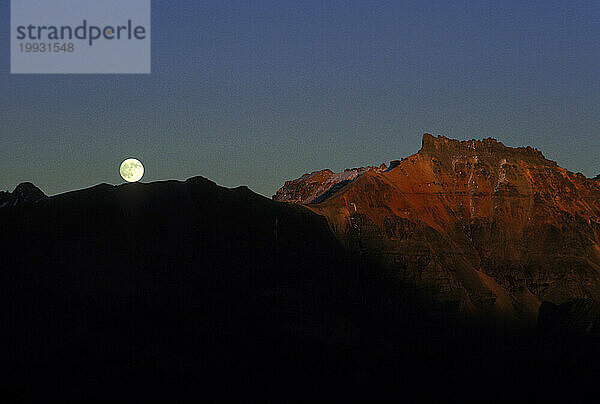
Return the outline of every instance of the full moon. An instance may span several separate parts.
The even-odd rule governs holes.
[[[130,182],[137,182],[143,177],[144,173],[144,168],[142,164],[139,160],[132,158],[124,160],[120,167],[120,174],[125,181]]]

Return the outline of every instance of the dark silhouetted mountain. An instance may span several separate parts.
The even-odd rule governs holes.
[[[36,203],[43,200],[48,197],[32,183],[26,182],[18,185],[12,193],[0,191],[0,208],[13,207],[22,204],[27,204]]]
[[[402,312],[420,312],[402,324],[402,329],[421,335],[425,326],[433,330],[434,319],[423,321],[431,311],[425,298],[409,292],[392,294],[393,288],[378,289],[381,282],[376,268],[346,252],[332,234],[325,219],[300,206],[276,203],[245,188],[226,189],[200,177],[183,182],[166,182],[112,186],[106,184],[0,210],[0,253],[2,265],[4,332],[9,342],[2,362],[15,380],[10,387],[20,389],[17,382],[44,383],[44,388],[26,390],[44,397],[51,393],[73,398],[88,392],[109,392],[127,388],[133,395],[177,392],[221,395],[230,392],[319,384],[330,386],[363,376],[365,341],[371,341],[371,334],[383,337],[382,323],[374,319],[404,316]],[[388,310],[376,309],[387,301],[391,302]]]
[[[471,396],[479,389],[534,387],[537,397],[559,383],[554,379],[563,373],[581,382],[595,372],[593,356],[547,354],[537,349],[536,335],[485,328],[462,315],[464,309],[453,301],[436,298],[440,289],[428,289],[391,269],[382,256],[379,223],[364,213],[367,206],[378,213],[387,190],[374,179],[419,164],[424,171],[430,166],[413,158],[384,174],[385,168],[369,169],[318,204],[304,206],[274,202],[245,188],[225,189],[202,177],[187,180],[113,186],[104,184],[0,210],[0,240],[3,334],[5,351],[2,357],[3,393],[47,401],[57,396],[64,401],[131,399],[138,401],[176,400],[181,397],[220,400],[235,394],[246,401],[259,397],[291,397],[314,392],[313,400],[337,399],[364,388],[370,396],[391,389],[407,397],[414,393],[446,397],[451,389],[466,389]],[[448,236],[433,225],[401,218],[386,222],[382,234],[407,248],[406,256],[396,252],[389,258],[408,272],[421,267],[421,279],[428,279],[431,266],[444,265],[450,290],[457,279],[493,285],[492,275],[474,277],[465,270],[471,252],[458,253]],[[351,213],[349,236],[340,238],[340,225],[326,208],[361,182],[357,190],[364,200],[351,196],[357,212]],[[503,302],[499,295],[473,294],[474,287],[467,285],[461,289],[478,308],[487,295],[490,308]],[[563,352],[587,352],[595,347],[558,339]],[[471,237],[485,237],[485,226],[472,226]],[[520,199],[501,205],[518,215]],[[429,214],[444,219],[441,205],[431,205]],[[537,236],[561,238],[560,232],[548,232]],[[524,262],[525,275],[537,268]],[[515,174],[505,165],[507,182]],[[551,318],[543,324],[568,324]],[[528,152],[532,159],[540,158],[535,152]],[[581,267],[570,267],[576,275]],[[320,208],[327,216],[315,214]],[[535,278],[540,283],[549,278]]]

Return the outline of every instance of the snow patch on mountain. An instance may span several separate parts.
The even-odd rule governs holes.
[[[310,204],[321,203],[348,184],[354,181],[363,174],[370,170],[375,170],[378,172],[385,172],[387,166],[383,164],[377,168],[373,166],[347,169],[342,172],[335,173],[331,170],[327,169],[305,174],[295,180],[287,181],[283,187],[279,189],[273,197],[274,200],[282,202],[290,202],[306,204]]]

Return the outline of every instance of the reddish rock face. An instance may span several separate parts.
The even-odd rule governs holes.
[[[389,166],[359,168],[336,174],[329,170],[315,172],[286,183],[273,198],[277,201],[301,203],[327,218],[334,232],[345,247],[372,257],[389,272],[390,281],[409,281],[429,291],[437,299],[455,304],[458,313],[470,319],[497,322],[500,326],[533,327],[542,300],[558,304],[577,298],[600,299],[600,182],[573,173],[546,159],[541,152],[530,147],[510,148],[493,139],[461,141],[425,134],[420,152]]]

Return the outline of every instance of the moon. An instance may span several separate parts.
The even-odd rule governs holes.
[[[137,182],[143,177],[144,173],[144,168],[142,164],[139,160],[133,158],[129,158],[122,162],[120,169],[120,174],[125,181],[130,182]]]

